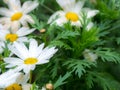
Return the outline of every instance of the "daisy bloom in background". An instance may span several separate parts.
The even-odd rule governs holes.
[[[47,63],[48,63],[50,58],[57,52],[57,48],[56,50],[55,47],[50,48],[48,47],[44,48],[44,44],[42,44],[38,46],[38,44],[36,40],[32,39],[31,38],[28,48],[26,47],[24,43],[22,43],[14,42],[13,45],[10,45],[9,48],[10,51],[18,57],[10,57],[4,58],[5,63],[9,64],[5,66],[7,67],[5,68],[11,68],[17,66],[16,69],[17,70],[19,71],[22,70],[26,73],[30,72],[30,71],[35,69],[36,65]]]
[[[97,55],[88,49],[85,49],[83,53],[83,55],[85,59],[90,61],[95,62],[98,57]]]
[[[4,16],[0,18],[0,23],[2,23],[5,27],[13,29],[12,30],[12,32],[16,32],[21,25],[26,26],[28,26],[27,22],[28,23],[34,23],[34,21],[30,15],[27,14],[29,13],[33,10],[38,6],[38,2],[36,0],[34,1],[26,1],[21,7],[21,3],[20,0],[7,0],[6,3],[8,6],[8,8],[0,8],[0,15]]]
[[[56,12],[49,18],[48,23],[48,24],[52,24],[56,23],[57,25],[62,26],[63,24],[68,22],[69,21],[70,21],[72,25],[78,26],[82,26],[81,21],[83,21],[82,16],[83,16],[83,12],[86,13],[87,17],[86,15],[87,19],[88,19],[96,15],[99,11],[97,10],[92,10],[88,8],[84,9],[86,8],[83,8],[84,4],[84,1],[80,1],[76,2],[76,0],[56,0],[59,5],[60,5],[63,10],[58,11]],[[92,25],[91,22],[90,25]],[[90,27],[89,25],[88,27]]]
[[[29,81],[29,74],[23,75],[25,74],[18,72],[13,71],[15,70],[10,70],[0,75],[0,90],[2,89],[5,90],[13,90],[14,87],[14,90],[29,90],[27,89],[23,89],[25,84],[26,86],[27,84],[28,79]]]
[[[0,41],[9,41],[13,43],[14,41],[23,42],[28,42],[28,38],[26,37],[25,36],[33,32],[35,29],[30,29],[26,27],[23,27],[19,29],[14,33],[10,33],[12,32],[9,30],[5,30],[1,29],[0,32]]]

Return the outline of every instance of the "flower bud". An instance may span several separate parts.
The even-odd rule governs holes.
[[[54,88],[52,84],[51,83],[47,83],[49,84],[45,84],[47,85],[45,86],[47,90],[53,90]]]

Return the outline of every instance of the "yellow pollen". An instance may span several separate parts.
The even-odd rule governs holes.
[[[22,90],[22,88],[19,84],[15,83],[5,88],[5,90]]]
[[[17,34],[7,34],[5,38],[7,39],[5,40],[10,40],[8,41],[13,42],[17,40],[18,36]]]
[[[28,58],[24,60],[24,64],[34,64],[38,62],[39,61],[35,58]]]
[[[23,16],[22,12],[16,12],[16,13],[12,15],[11,20],[11,21],[15,21],[18,20]]]
[[[67,14],[65,15],[68,20],[75,22],[79,20],[79,18],[77,14],[73,12],[67,12],[69,13],[65,13]]]

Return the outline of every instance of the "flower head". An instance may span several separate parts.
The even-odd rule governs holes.
[[[1,41],[5,41],[16,42],[14,41],[22,42],[26,42],[28,40],[26,36],[25,38],[25,36],[33,32],[35,29],[30,29],[25,27],[21,27],[23,28],[20,28],[17,32],[13,33],[12,34],[10,30],[5,30],[1,29],[0,32],[0,39]]]
[[[85,49],[83,53],[83,55],[85,59],[93,62],[97,60],[96,59],[99,57],[97,55],[88,49]]]
[[[22,90],[22,86],[21,88],[20,84],[26,84],[29,78],[29,76],[28,75],[30,74],[23,75],[25,74],[18,72],[17,72],[13,70],[10,70],[0,75],[0,88],[2,88],[6,90],[13,90],[10,88],[15,88],[15,90]]]
[[[56,0],[58,4],[62,7],[63,10],[58,11],[56,12],[49,18],[48,23],[51,24],[55,23],[60,26],[64,25],[63,24],[68,22],[69,21],[70,21],[72,25],[79,26],[81,26],[81,22],[79,21],[83,21],[82,16],[84,11],[86,14],[88,19],[89,18],[90,18],[94,16],[98,13],[98,10],[94,10],[88,9],[83,8],[84,4],[84,1],[75,2],[77,1],[75,0],[63,0],[65,1],[61,0]]]
[[[32,39],[30,41],[29,48],[26,47],[24,43],[13,42],[15,43],[11,46],[9,46],[9,48],[13,54],[14,53],[17,57],[18,55],[18,58],[14,57],[10,57],[4,58],[4,60],[8,65],[5,67],[10,68],[16,66],[17,66],[16,69],[17,70],[19,71],[22,70],[26,73],[27,73],[31,70],[34,70],[36,65],[43,64],[49,62],[49,60],[57,51],[58,50],[54,48],[56,47],[49,48],[47,47],[43,49],[44,45],[45,44],[42,44],[38,46],[38,44],[36,40]]]
[[[0,8],[0,15],[4,16],[1,18],[0,19],[0,23],[4,24],[7,28],[11,28],[13,32],[16,32],[22,23],[23,26],[27,26],[27,23],[34,23],[34,21],[30,15],[27,14],[30,12],[38,6],[38,2],[36,1],[26,1],[21,7],[21,3],[20,0],[8,0],[9,1],[6,1],[7,6],[8,4],[8,8]]]

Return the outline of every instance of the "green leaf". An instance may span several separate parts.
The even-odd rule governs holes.
[[[120,63],[120,54],[114,51],[110,51],[109,49],[104,49],[106,50],[97,50],[96,53],[101,59],[101,60],[105,62],[106,61],[111,62]]]
[[[116,39],[118,45],[120,45],[120,37],[118,39],[117,37],[117,41]]]
[[[72,75],[70,74],[72,73],[68,72],[62,77],[62,76],[59,77],[57,81],[56,81],[54,85],[54,89],[55,89],[60,86],[68,82],[65,82],[66,79]]]
[[[76,76],[77,74],[80,79],[81,75],[84,75],[82,74],[87,72],[86,71],[85,69],[87,68],[91,68],[91,66],[96,66],[96,64],[92,62],[85,60],[79,60],[73,59],[71,60],[70,60],[66,62],[65,62],[64,66],[65,64],[68,68],[69,70],[70,68],[72,72],[75,72]]]
[[[68,39],[70,37],[74,37],[80,34],[79,33],[78,31],[73,31],[75,32],[71,31],[63,31],[63,32],[59,34],[56,38],[57,40],[60,39]]]
[[[98,42],[98,35],[97,37],[98,33],[98,29],[96,28],[92,28],[92,29],[88,31],[84,30],[81,35],[80,39],[80,43],[79,47],[84,50],[86,47],[90,46],[96,42],[97,40]]]
[[[35,82],[32,84],[32,86],[30,90],[38,90],[38,88]]]
[[[55,59],[55,64],[51,66],[49,68],[51,68],[50,74],[51,73],[51,77],[54,79],[57,75],[59,71],[58,69],[59,69],[59,60],[58,59]],[[52,67],[52,68],[51,67]]]
[[[98,83],[97,84],[103,88],[103,90],[119,90],[120,86],[120,83],[114,79],[111,75],[107,73],[103,73],[97,72],[89,71],[86,76],[86,83],[89,88],[91,88],[95,85],[94,84]]]
[[[70,49],[72,49],[69,45],[59,40],[54,40],[53,42],[52,40],[49,46],[51,47],[52,46],[57,46],[61,48]]]
[[[45,24],[44,22],[39,21],[35,15],[33,14],[31,14],[31,15],[35,22],[35,24],[31,24],[32,27],[38,29],[36,30],[40,30],[44,28]]]

